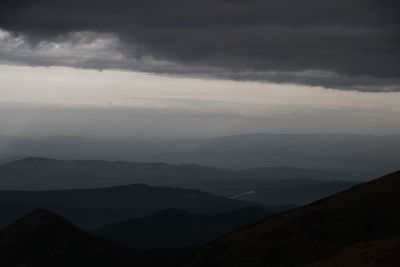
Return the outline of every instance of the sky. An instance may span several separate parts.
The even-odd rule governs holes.
[[[73,135],[108,138],[160,139],[217,136],[260,132],[287,133],[335,133],[400,134],[400,34],[399,3],[389,0],[315,1],[269,0],[215,0],[127,1],[84,0],[78,1],[54,0],[28,1],[24,0],[2,1],[0,7],[0,134],[24,136]]]

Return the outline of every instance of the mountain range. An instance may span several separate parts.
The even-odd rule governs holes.
[[[3,162],[31,156],[64,159],[78,159],[85,160],[98,159],[116,161],[143,162],[164,162],[172,164],[196,164],[233,169],[240,169],[261,167],[290,166],[300,168],[332,170],[339,170],[343,173],[355,174],[365,179],[369,179],[397,169],[399,165],[400,135],[375,136],[371,135],[332,134],[248,134],[214,138],[196,139],[186,139],[163,141],[121,140],[117,141],[109,140],[100,140],[82,137],[66,136],[26,137],[0,136],[0,158]]]
[[[166,186],[201,190],[216,195],[262,203],[266,205],[303,205],[353,186],[359,177],[334,172],[286,167],[275,167],[240,170],[236,171],[190,164],[182,165],[173,165],[162,163],[140,163],[97,161],[70,161],[31,157],[0,165],[0,189],[5,190],[53,190],[83,188],[98,188],[141,183],[156,186]]]
[[[37,210],[0,231],[0,262],[2,266],[158,266],[193,267],[236,266],[256,267],[261,266],[383,266],[397,266],[400,261],[399,246],[400,226],[400,171],[349,189],[306,206],[272,216],[225,235],[202,247],[177,250],[173,249],[145,251],[132,250],[96,237],[74,226],[57,215],[47,211]]]
[[[216,196],[197,190],[166,187],[157,187],[140,184],[106,188],[92,189],[59,190],[53,191],[0,191],[0,226],[5,226],[24,214],[39,208],[44,208],[62,215],[75,224],[83,228],[92,229],[102,225],[148,215],[158,211],[172,208],[185,210],[189,212],[204,214],[215,214],[237,210],[238,209],[257,206],[266,208],[270,213],[278,212],[290,208],[287,206],[267,206],[256,203]]]

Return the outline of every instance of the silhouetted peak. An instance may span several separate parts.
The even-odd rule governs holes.
[[[58,215],[48,210],[44,209],[37,209],[20,219],[19,222],[29,221],[30,222],[34,222],[38,224],[44,224],[62,221],[68,222],[67,221]]]
[[[54,213],[43,209],[39,209],[34,211],[17,221],[13,224],[0,231],[0,266],[11,266],[113,266],[135,266],[132,264],[122,265],[131,260],[131,252],[130,250],[104,240],[98,239]]]
[[[44,240],[53,240],[72,237],[72,236],[81,235],[83,231],[72,224],[63,218],[52,212],[43,209],[39,209],[30,213],[4,229],[0,233],[0,246],[6,246],[12,244],[20,244],[26,242],[30,242],[38,238]]]
[[[24,225],[25,228],[33,228],[51,224],[65,224],[72,225],[72,224],[60,216],[48,210],[44,209],[37,209],[23,217],[10,226],[13,226]]]
[[[71,223],[58,215],[50,211],[43,209],[38,209],[34,211],[23,217],[4,229],[0,234],[0,243],[5,243],[14,242],[25,239],[32,235],[36,235],[39,231],[42,234],[46,234],[54,232],[62,232],[65,230],[76,230],[80,231],[80,229],[76,227]]]

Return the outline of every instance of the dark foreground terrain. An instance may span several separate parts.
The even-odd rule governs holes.
[[[369,250],[371,261],[366,265],[361,264],[366,259],[355,259],[359,264],[354,266],[394,266],[394,262],[399,261],[400,246],[390,245],[397,239],[400,234],[400,171],[358,186],[307,206],[278,215],[240,231],[226,236],[203,248],[192,266],[306,266],[319,263],[322,267],[324,261],[336,266],[347,266],[339,264],[350,254],[355,255],[346,260],[350,261],[357,256],[357,247],[364,246]],[[387,245],[391,247],[392,253],[384,254],[380,257],[373,255]]]
[[[174,249],[154,251],[146,251],[132,250],[98,238],[76,227],[53,213],[42,210],[35,211],[0,232],[0,266],[189,266],[193,267],[232,266],[377,266],[398,266],[400,259],[400,248],[399,244],[400,228],[400,171],[355,187],[302,208],[276,215],[235,232],[224,236],[210,244],[200,248]]]

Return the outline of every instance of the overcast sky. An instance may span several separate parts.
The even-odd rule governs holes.
[[[286,0],[184,0],[161,1],[95,0],[68,1],[64,0],[45,0],[35,1],[13,0],[0,3],[0,134],[19,135],[42,135],[65,134],[101,137],[153,138],[202,137],[258,132],[313,132],[400,134],[400,26],[398,1],[384,0],[355,0],[351,1],[311,0],[298,1]]]

